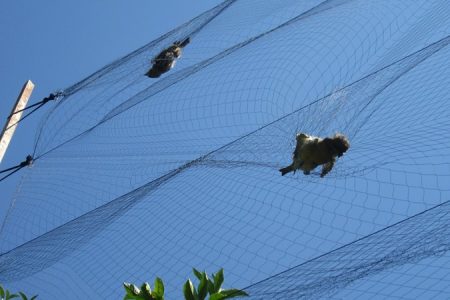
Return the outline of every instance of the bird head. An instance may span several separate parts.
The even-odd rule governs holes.
[[[337,156],[340,157],[349,149],[350,145],[348,139],[344,135],[340,134],[336,134],[333,138],[333,145],[337,152]]]

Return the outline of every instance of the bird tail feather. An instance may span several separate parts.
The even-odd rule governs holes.
[[[279,172],[280,170],[282,176],[283,176],[288,173],[293,171],[293,170],[292,166],[287,166],[287,167],[279,169]]]

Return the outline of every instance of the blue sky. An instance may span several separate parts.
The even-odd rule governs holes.
[[[1,257],[4,274],[14,276],[14,272],[39,270],[37,274],[14,284],[41,288],[40,279],[48,286],[78,280],[83,289],[71,284],[75,294],[94,289],[100,294],[123,280],[147,280],[157,275],[167,276],[172,292],[179,279],[184,280],[192,265],[209,270],[225,267],[231,283],[250,284],[337,248],[449,199],[450,191],[447,183],[449,138],[437,144],[430,133],[448,136],[448,70],[448,16],[450,8],[446,2],[417,1],[415,5],[380,0],[372,2],[354,0],[318,1],[250,1],[238,1],[196,35],[173,71],[153,82],[142,76],[149,60],[168,40],[147,48],[125,64],[101,77],[91,86],[67,97],[50,118],[41,147],[42,151],[89,127],[93,115],[101,119],[104,113],[119,112],[87,134],[39,160],[24,181],[4,238],[13,246],[32,241]],[[114,59],[125,55],[219,2],[165,3],[159,8],[148,2],[133,2],[132,8],[122,2],[105,5],[85,1],[68,4],[55,1],[46,5],[21,2],[1,5],[1,34],[2,40],[1,73],[5,88],[1,90],[1,112],[5,118],[23,82],[31,78],[37,86],[31,104],[58,89],[68,87]],[[351,148],[325,179],[298,174],[281,177],[277,169],[290,161],[297,130],[320,135],[341,131],[350,136]],[[20,126],[2,167],[17,164],[30,152],[40,115],[36,115]],[[20,174],[1,184],[3,214],[20,179]],[[360,260],[377,261],[378,251],[369,251]],[[179,167],[209,152],[207,158],[185,168]],[[174,32],[175,37],[183,36],[199,24]],[[382,248],[387,243],[376,239],[375,245]],[[349,252],[350,257],[362,254],[354,250]],[[273,29],[291,18],[295,21]],[[224,55],[207,60],[223,50]],[[135,242],[144,237],[149,243]],[[375,294],[384,288],[378,284]]]
[[[132,51],[221,2],[217,0],[187,1],[180,0],[164,1],[148,1],[140,0],[131,2],[123,1],[52,1],[18,1],[0,1],[0,83],[0,119],[3,125],[24,82],[28,79],[32,80],[36,86],[29,102],[30,104],[41,100],[52,92],[66,87],[80,80],[106,64]],[[34,115],[18,127],[8,150],[0,166],[3,169],[21,162],[32,149],[35,136],[35,131],[42,116],[42,112]],[[21,175],[17,173],[0,184],[0,221],[4,218],[7,208],[14,194]],[[42,111],[49,109],[45,106]]]

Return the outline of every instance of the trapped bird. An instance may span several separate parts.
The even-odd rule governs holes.
[[[151,69],[145,75],[152,78],[157,78],[168,71],[174,67],[177,59],[181,56],[182,50],[190,41],[189,37],[184,40],[185,41],[179,42],[181,41],[174,42],[171,46],[164,50],[160,53],[151,61],[152,65]]]
[[[309,175],[311,170],[315,169],[318,165],[323,165],[320,177],[323,177],[332,170],[337,157],[340,157],[349,149],[350,145],[347,137],[341,134],[336,134],[330,138],[328,137],[323,139],[319,137],[312,136],[302,133],[298,133],[296,137],[297,143],[293,155],[293,160],[292,164],[279,170],[282,176],[290,172],[296,172],[296,170],[301,169],[305,175]]]

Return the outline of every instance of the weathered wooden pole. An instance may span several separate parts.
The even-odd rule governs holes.
[[[20,111],[25,108],[27,104],[32,92],[34,88],[34,85],[29,79],[24,85],[14,106],[10,114],[0,136],[0,164],[4,156],[9,145],[16,128],[21,117],[23,112],[24,111]]]

